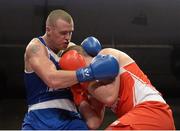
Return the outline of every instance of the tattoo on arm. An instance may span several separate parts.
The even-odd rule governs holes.
[[[40,50],[40,46],[38,45],[32,45],[32,47],[30,49],[33,54],[35,54]]]

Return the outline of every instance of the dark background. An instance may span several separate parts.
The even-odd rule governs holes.
[[[25,90],[23,80],[23,74],[24,68],[23,57],[26,45],[34,37],[39,36],[44,34],[44,28],[46,17],[51,10],[60,8],[69,12],[74,19],[75,26],[75,30],[73,33],[72,41],[78,44],[82,42],[85,37],[90,36],[95,36],[100,40],[104,48],[107,47],[111,47],[119,49],[130,55],[139,65],[151,80],[153,84],[162,94],[172,108],[174,113],[175,122],[177,129],[180,129],[180,125],[177,120],[180,120],[180,106],[179,101],[180,95],[178,91],[180,84],[180,0],[88,0],[18,0],[9,1],[5,0],[0,0],[0,80],[0,129],[20,129],[22,120],[26,111]],[[102,130],[109,123],[113,122],[115,118],[110,110],[107,110],[105,121],[101,128]]]

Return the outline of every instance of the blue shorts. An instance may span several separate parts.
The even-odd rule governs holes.
[[[57,109],[52,108],[48,109],[44,109],[34,110],[27,113],[26,113],[25,117],[23,121],[22,128],[22,130],[88,130],[88,128],[85,121],[81,118],[80,114],[76,112],[72,112],[60,109]]]

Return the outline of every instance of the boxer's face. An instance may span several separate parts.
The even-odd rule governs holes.
[[[58,19],[53,27],[50,27],[50,33],[49,31],[50,36],[49,34],[51,40],[53,44],[52,46],[56,49],[63,49],[67,48],[69,42],[70,42],[72,35],[73,29],[74,31],[74,26],[73,22],[71,23],[69,23],[61,19],[59,19],[59,21]]]

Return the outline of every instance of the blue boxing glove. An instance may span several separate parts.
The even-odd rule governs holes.
[[[97,55],[92,61],[88,67],[78,69],[76,72],[76,75],[79,82],[82,82],[96,80],[102,80],[113,79],[117,76],[119,72],[119,67],[120,69],[118,61],[111,55]]]
[[[81,44],[81,45],[86,52],[91,56],[93,57],[97,55],[102,48],[102,47],[99,41],[97,40],[99,39],[95,39],[97,38],[90,36],[92,37],[87,37]]]

